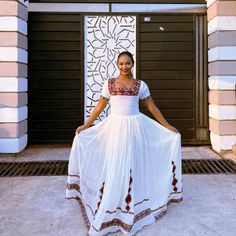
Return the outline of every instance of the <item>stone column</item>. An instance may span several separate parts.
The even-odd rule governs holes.
[[[207,9],[208,20],[208,58],[209,64],[208,68],[209,74],[209,116],[210,136],[213,149],[222,154],[233,149],[233,147],[236,143],[236,96],[235,92],[236,80],[236,1],[216,0],[207,0],[208,10]]]
[[[0,1],[0,153],[17,153],[26,147],[27,143],[27,64],[27,21],[28,13],[27,8],[28,2],[25,0],[7,0],[3,1]]]

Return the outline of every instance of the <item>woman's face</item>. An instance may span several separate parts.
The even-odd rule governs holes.
[[[119,59],[117,63],[117,65],[121,75],[125,75],[126,76],[132,73],[131,72],[131,71],[133,67],[133,64],[131,58],[127,55],[122,55]]]

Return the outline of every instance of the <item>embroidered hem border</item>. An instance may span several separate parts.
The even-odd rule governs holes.
[[[183,197],[182,197],[178,199],[170,199],[167,203],[162,206],[157,208],[158,209],[151,210],[150,208],[146,209],[135,215],[134,219],[134,223],[131,225],[127,224],[123,222],[119,219],[115,218],[113,220],[106,222],[102,223],[100,229],[97,229],[93,226],[92,226],[95,231],[99,232],[106,228],[113,226],[123,227],[121,228],[125,230],[125,231],[130,232],[134,224],[141,220],[152,213],[156,214],[154,212],[159,210],[173,203],[179,203],[183,201]],[[75,197],[71,197],[66,199],[74,199],[78,200],[81,210],[83,219],[86,227],[89,232],[89,230],[91,225],[88,218],[85,207],[83,202],[78,195]],[[156,221],[160,219],[166,214],[167,210],[164,210],[160,212],[155,216],[154,216]],[[182,191],[180,192],[174,192],[169,195],[169,196],[173,194],[178,194],[182,193]]]

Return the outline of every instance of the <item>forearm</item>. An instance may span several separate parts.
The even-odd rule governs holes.
[[[157,121],[164,126],[166,126],[170,125],[164,117],[158,108],[155,106],[156,107],[152,107],[148,109]]]
[[[101,113],[103,109],[102,109],[99,107],[95,107],[92,112],[89,118],[85,121],[84,126],[86,126],[86,128],[90,127],[100,114]]]

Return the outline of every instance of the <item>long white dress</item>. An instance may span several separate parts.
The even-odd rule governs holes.
[[[70,199],[74,198],[78,200],[81,207],[83,216],[89,235],[106,235],[107,233],[120,231],[125,235],[133,235],[144,226],[154,222],[166,213],[168,205],[172,202],[180,202],[183,198],[182,193],[181,156],[181,135],[168,129],[139,111],[139,99],[144,99],[150,95],[148,87],[144,81],[136,80],[131,89],[120,89],[115,87],[114,79],[110,79],[104,83],[101,95],[110,99],[111,111],[110,115],[98,124],[82,131],[74,138],[69,159],[68,173],[66,189],[66,198]]]

